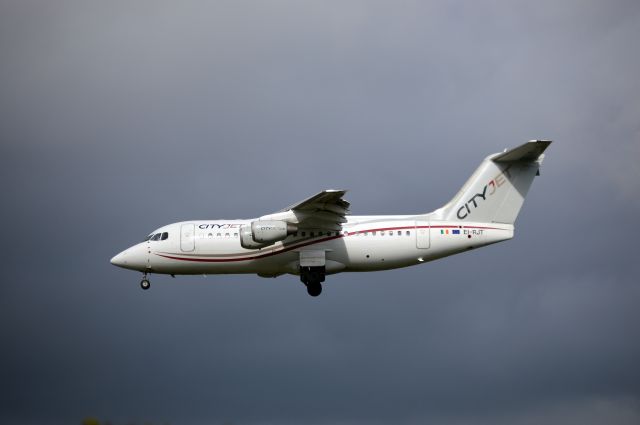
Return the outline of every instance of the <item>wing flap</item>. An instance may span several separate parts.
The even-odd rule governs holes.
[[[347,222],[347,220],[345,216],[326,211],[321,211],[317,210],[312,212],[300,211],[293,211],[299,222],[307,220],[316,220],[329,222],[341,224]]]

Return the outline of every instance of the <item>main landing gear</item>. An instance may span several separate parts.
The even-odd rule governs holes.
[[[325,281],[325,266],[320,267],[306,266],[307,267],[300,266],[300,278],[302,282],[306,285],[308,294],[313,297],[316,297],[320,295],[322,291],[322,287],[321,283]]]
[[[143,290],[147,290],[149,289],[151,285],[149,280],[147,277],[147,273],[145,273],[140,283],[140,285]]]

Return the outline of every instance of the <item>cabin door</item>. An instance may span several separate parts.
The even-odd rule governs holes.
[[[419,220],[415,222],[416,247],[422,249],[426,249],[430,247],[430,227],[428,221]]]
[[[182,251],[187,252],[193,251],[195,248],[195,224],[191,223],[187,224],[181,224],[181,233],[180,246]]]

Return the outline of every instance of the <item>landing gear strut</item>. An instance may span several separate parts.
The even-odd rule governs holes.
[[[306,285],[308,294],[313,297],[316,297],[320,295],[322,291],[322,287],[321,283],[325,281],[325,267],[301,266],[300,269],[300,278],[302,282]]]
[[[149,289],[151,285],[150,282],[147,277],[147,274],[145,273],[140,283],[140,285],[143,290],[147,290]]]

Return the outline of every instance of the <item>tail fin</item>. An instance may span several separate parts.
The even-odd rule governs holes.
[[[518,147],[487,157],[451,201],[440,209],[434,212],[434,216],[440,216],[442,220],[454,221],[492,222],[510,224],[514,223],[521,208],[527,193],[535,176],[539,174],[539,167],[545,157],[543,153],[552,141],[537,140],[528,142]]]

